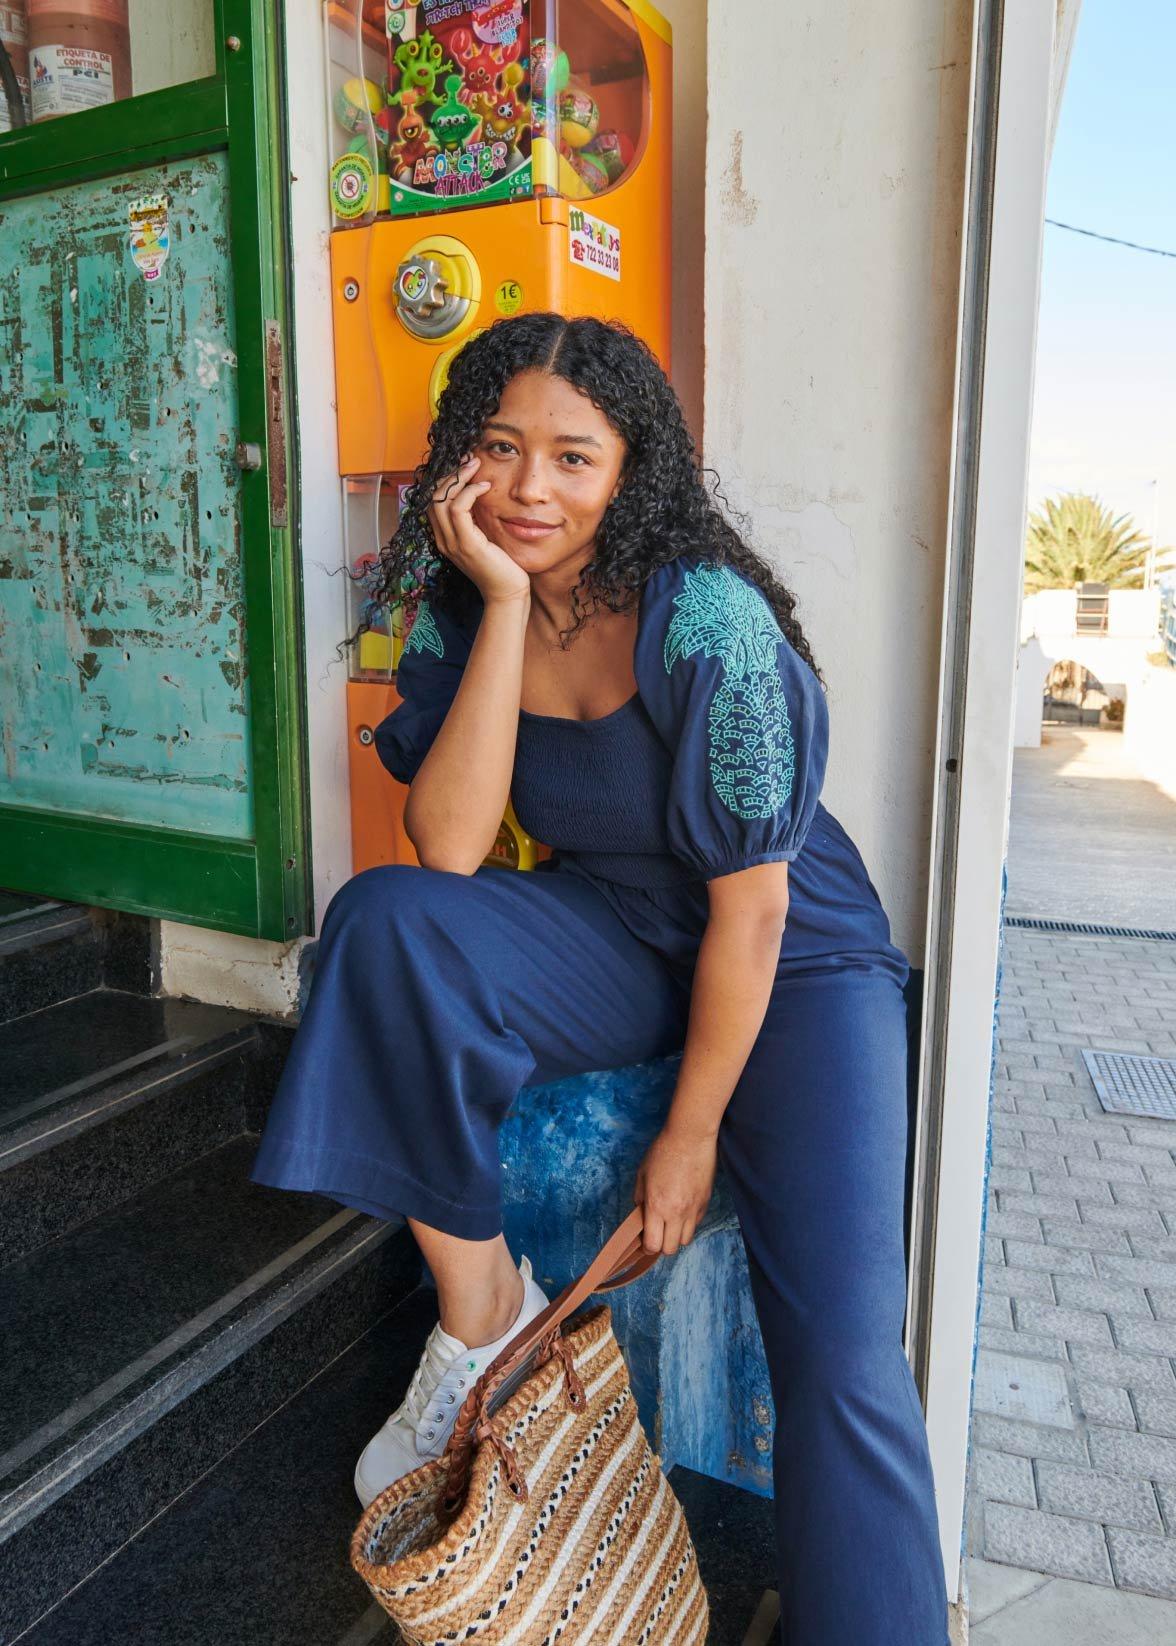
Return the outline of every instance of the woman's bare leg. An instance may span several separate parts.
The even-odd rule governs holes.
[[[454,1237],[410,1217],[409,1226],[437,1284],[441,1328],[471,1348],[480,1347],[503,1336],[517,1318],[524,1296],[524,1281],[502,1234],[490,1240],[473,1240]]]

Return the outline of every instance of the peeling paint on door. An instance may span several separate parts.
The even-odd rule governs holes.
[[[234,446],[238,438],[235,338],[228,233],[227,157],[214,154],[0,204],[0,729],[4,802],[242,838],[252,834],[245,614]],[[170,253],[157,279],[146,283],[131,257],[129,211],[135,201],[158,193],[170,200]]]

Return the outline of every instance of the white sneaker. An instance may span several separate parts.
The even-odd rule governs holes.
[[[522,1306],[512,1326],[496,1341],[472,1349],[436,1325],[430,1335],[403,1402],[364,1449],[356,1466],[354,1481],[357,1494],[365,1509],[388,1485],[442,1453],[470,1388],[506,1345],[531,1320],[547,1306],[549,1299],[533,1279],[530,1261],[524,1256],[519,1265],[525,1288]]]

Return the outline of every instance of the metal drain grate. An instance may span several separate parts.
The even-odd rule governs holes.
[[[1135,928],[1066,920],[1023,916],[1006,916],[1004,922],[1006,927],[1063,934],[1071,934],[1118,938],[1130,938],[1176,942],[1176,931]]]
[[[1084,1049],[1082,1055],[1102,1107],[1106,1112],[1131,1114],[1161,1119],[1176,1120],[1176,1061],[1128,1054]]]

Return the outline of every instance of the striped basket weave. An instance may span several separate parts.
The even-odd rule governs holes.
[[[709,1610],[685,1516],[643,1431],[607,1305],[592,1307],[541,1340],[537,1367],[493,1410],[482,1404],[463,1466],[461,1435],[445,1454],[390,1485],[367,1509],[352,1539],[351,1562],[408,1642],[425,1646],[472,1640],[490,1646],[581,1646],[704,1646]]]

